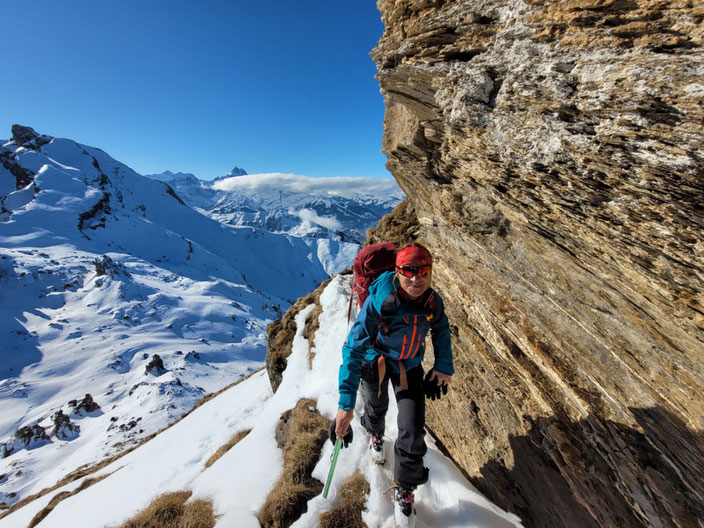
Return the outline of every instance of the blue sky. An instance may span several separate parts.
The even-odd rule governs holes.
[[[0,69],[0,138],[9,138],[12,123],[28,124],[41,133],[73,139],[102,149],[139,172],[184,171],[208,180],[228,172],[236,165],[251,173],[287,172],[309,176],[388,176],[380,150],[384,109],[370,53],[384,30],[373,0],[347,2],[275,0],[269,2],[113,0],[35,0],[31,2],[5,2],[0,19],[0,34],[3,40],[3,65]]]

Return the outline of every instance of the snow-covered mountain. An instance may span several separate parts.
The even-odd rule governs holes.
[[[317,237],[360,243],[364,241],[367,229],[376,225],[379,218],[391,211],[404,197],[395,180],[367,178],[314,178],[280,173],[247,175],[242,169],[235,168],[232,172],[211,182],[199,180],[192,174],[166,172],[148,177],[169,183],[180,197],[192,207],[221,222],[230,225],[258,227],[272,232],[299,236]]]
[[[258,514],[283,471],[282,451],[277,445],[280,417],[305,397],[317,403],[310,411],[331,420],[337,409],[337,376],[341,345],[347,334],[347,300],[349,293],[350,277],[336,276],[319,296],[322,311],[313,345],[304,337],[305,323],[314,306],[305,307],[296,317],[292,351],[278,391],[273,394],[266,372],[261,371],[205,403],[178,423],[126,455],[91,473],[64,485],[0,519],[0,528],[25,527],[34,518],[46,514],[39,528],[99,528],[105,526],[119,526],[149,504],[155,496],[167,492],[193,492],[192,498],[211,502],[217,519],[215,528],[259,528]],[[430,469],[430,479],[416,492],[417,528],[521,528],[519,517],[502,510],[479,494],[452,462],[443,456],[431,438],[427,437],[429,449],[424,462]],[[360,472],[371,487],[368,497],[361,497],[365,505],[361,516],[368,527],[393,528],[393,493],[384,493],[392,484],[392,442],[386,442],[387,462],[382,466],[372,463],[367,446],[366,435],[358,419],[353,420],[354,442],[340,453],[329,494],[325,499],[319,491],[308,498],[302,516],[292,524],[292,528],[314,528],[319,526],[320,515],[339,504],[341,485],[356,472]],[[312,478],[324,483],[330,466],[332,445],[325,441],[312,472]],[[390,438],[396,437],[396,404],[392,397],[385,430]],[[247,434],[211,465],[211,457],[239,431]],[[360,415],[363,403],[359,397],[356,416]],[[47,460],[42,469],[48,472],[52,468]],[[358,526],[349,522],[334,525]]]
[[[0,503],[10,504],[54,482],[77,467],[126,448],[180,416],[206,393],[214,391],[263,364],[266,348],[266,326],[301,295],[307,293],[328,276],[349,265],[359,246],[337,240],[286,235],[246,225],[225,225],[187,206],[170,184],[143,177],[99,149],[69,140],[40,135],[29,128],[14,126],[13,139],[0,146],[0,409]],[[187,175],[173,175],[172,183],[189,179]]]

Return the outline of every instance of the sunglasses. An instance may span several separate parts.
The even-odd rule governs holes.
[[[423,277],[429,274],[431,270],[431,265],[427,265],[413,266],[406,265],[402,266],[397,266],[396,269],[397,272],[406,277],[413,277],[414,275],[418,277]]]

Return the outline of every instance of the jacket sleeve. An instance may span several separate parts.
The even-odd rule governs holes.
[[[430,325],[431,331],[431,338],[433,345],[435,360],[433,368],[439,372],[448,375],[454,374],[453,358],[450,333],[449,322],[444,310],[444,303],[436,292],[436,306],[435,313]]]
[[[361,375],[361,365],[368,349],[373,348],[377,337],[379,316],[372,303],[372,295],[366,299],[342,349],[342,357],[343,361],[339,371],[339,408],[346,410],[354,409]]]

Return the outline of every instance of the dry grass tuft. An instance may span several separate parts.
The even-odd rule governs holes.
[[[320,452],[327,437],[328,420],[317,411],[314,400],[301,399],[293,410],[290,417],[291,423],[282,449],[284,460],[283,473],[268,495],[265,503],[258,516],[261,525],[265,528],[287,528],[307,510],[308,501],[322,492],[323,484],[310,476],[320,456]]]
[[[251,432],[251,428],[246,430],[238,431],[206,461],[205,466],[207,468],[211,466],[228,451],[233,447],[246,436]]]
[[[182,516],[179,524],[179,528],[212,528],[215,524],[216,520],[211,502],[203,499],[198,499],[185,505],[185,509]]]
[[[36,514],[31,520],[27,528],[33,528],[49,515],[54,508],[63,500],[80,492],[109,476],[112,473],[107,473],[97,477],[85,479],[77,488],[71,491],[64,491],[56,494],[45,507]]]
[[[309,488],[306,484],[295,483],[286,478],[281,478],[274,486],[268,495],[267,499],[258,516],[261,526],[265,528],[287,528],[306,511],[308,501],[321,492],[323,487],[320,482],[318,488]]]
[[[321,514],[319,518],[319,524],[320,528],[366,528],[366,524],[362,521],[362,512],[365,506],[370,489],[370,485],[361,473],[357,472],[348,479],[342,486],[339,493],[339,504],[330,510]]]
[[[126,521],[120,528],[212,528],[216,522],[211,501],[199,500],[186,503],[192,494],[191,490],[177,492],[165,493],[155,498],[147,507],[132,518]]]
[[[375,228],[370,228],[367,232],[367,237],[363,246],[385,241],[392,241],[397,243],[401,247],[407,244],[414,242],[418,239],[420,230],[420,225],[414,208],[409,200],[404,200],[394,208],[395,209],[383,217]]]
[[[137,445],[133,446],[94,465],[89,465],[78,468],[67,475],[53,486],[41,490],[37,493],[26,497],[14,504],[10,508],[0,512],[0,519],[14,512],[37,499],[61,487],[104,468],[120,458],[148,442],[183,419],[205,403],[223,392],[248,379],[263,369],[263,367],[239,379],[235,382],[214,393],[210,393],[203,396],[192,409],[162,429],[142,439]]]

